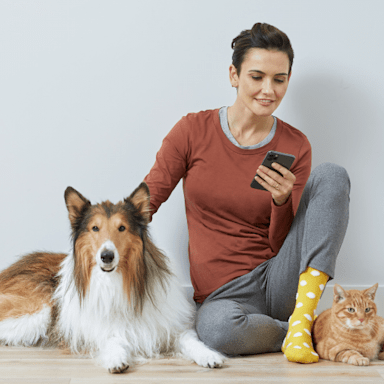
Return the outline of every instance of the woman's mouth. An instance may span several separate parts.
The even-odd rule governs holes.
[[[255,99],[259,102],[258,103],[264,106],[268,106],[272,104],[274,101],[275,100],[265,99]]]

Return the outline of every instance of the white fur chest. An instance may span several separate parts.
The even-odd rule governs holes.
[[[73,256],[69,254],[62,264],[60,274],[61,280],[54,297],[59,305],[58,328],[63,339],[70,345],[72,350],[76,352],[87,351],[94,352],[105,348],[111,338],[116,338],[129,348],[135,356],[153,357],[172,348],[176,337],[190,324],[191,309],[186,301],[179,297],[182,293],[180,289],[172,279],[164,287],[161,283],[156,287],[154,300],[145,300],[142,314],[135,313],[123,289],[123,276],[117,271],[106,273],[97,267],[93,269],[88,290],[82,301],[76,288],[73,277]]]

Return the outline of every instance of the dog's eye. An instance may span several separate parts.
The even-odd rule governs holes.
[[[100,229],[96,226],[93,226],[92,229],[94,232],[98,232],[99,230]]]
[[[125,229],[125,226],[121,225],[123,226],[120,226],[118,230],[121,232],[125,231],[126,227]]]

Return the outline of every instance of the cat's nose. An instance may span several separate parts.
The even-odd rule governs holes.
[[[364,319],[363,317],[363,319],[359,319],[360,322],[363,323]]]

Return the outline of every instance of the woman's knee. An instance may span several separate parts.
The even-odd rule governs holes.
[[[236,311],[237,313],[235,316],[233,305],[230,301],[224,300],[219,300],[202,305],[198,311],[196,317],[196,331],[201,341],[211,348],[223,353],[227,353],[228,338],[234,336],[236,324],[242,321],[246,315],[242,314],[241,311]]]
[[[313,183],[319,187],[323,187],[327,190],[334,193],[349,196],[350,190],[350,179],[347,170],[343,167],[333,163],[327,162],[319,165],[312,171],[311,176],[313,179]]]
[[[196,331],[201,341],[211,348],[228,355],[253,354],[272,352],[276,352],[280,350],[282,341],[285,335],[286,331],[278,322],[265,315],[259,314],[248,314],[241,304],[228,300],[218,300],[202,306],[197,312],[196,325]]]

